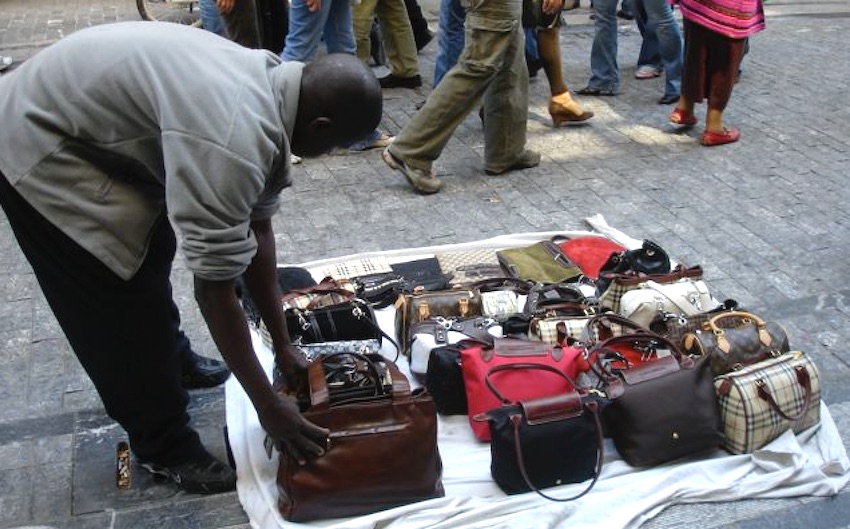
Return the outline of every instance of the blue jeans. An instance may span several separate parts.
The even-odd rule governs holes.
[[[675,96],[680,95],[683,59],[683,44],[681,32],[678,24],[673,15],[673,10],[666,0],[634,0],[636,11],[644,13],[646,17],[646,29],[654,33],[657,43],[657,48],[665,74],[665,85],[664,94]]]
[[[323,0],[319,11],[312,13],[308,11],[305,0],[293,0],[290,5],[289,28],[281,58],[286,61],[293,61],[309,62],[314,58],[318,50],[320,42],[324,39],[328,53],[344,53],[355,55],[356,48],[350,4],[350,0]]]
[[[456,64],[464,46],[465,40],[465,23],[466,13],[459,0],[441,0],[439,14],[438,49],[435,61],[435,69],[433,86],[436,87],[445,74]]]
[[[654,31],[658,41],[658,49],[665,72],[665,95],[678,95],[680,91],[683,60],[682,56],[683,44],[678,24],[673,16],[672,9],[665,0],[634,0],[635,10],[645,12],[647,28]],[[591,52],[591,76],[588,86],[597,89],[618,92],[620,87],[620,80],[617,59],[617,20],[616,13],[618,0],[594,0],[593,5],[596,16],[595,23],[595,35]]]
[[[637,62],[638,67],[646,65],[652,66],[663,70],[663,66],[659,51],[659,43],[654,28],[647,27],[646,15],[643,9],[636,9],[634,14],[637,25],[642,37],[642,42]]]
[[[617,62],[618,34],[618,28],[616,12],[619,0],[593,0],[593,8],[595,16],[595,33],[590,56],[591,76],[588,84],[589,88],[618,93],[620,86],[619,70]]]
[[[199,5],[200,17],[201,17],[203,29],[211,32],[223,37],[227,37],[223,21],[216,5],[216,0],[200,0]]]

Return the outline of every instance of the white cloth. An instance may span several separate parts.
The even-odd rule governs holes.
[[[836,495],[850,479],[850,462],[828,408],[821,403],[821,424],[797,436],[788,432],[754,454],[732,456],[718,449],[711,457],[644,469],[632,468],[620,459],[610,441],[606,441],[606,455],[601,477],[590,493],[575,501],[557,504],[532,493],[507,496],[491,481],[489,445],[476,441],[465,416],[439,417],[438,443],[444,466],[443,480],[446,496],[355,518],[297,524],[285,521],[277,510],[277,453],[269,460],[263,448],[264,435],[255,412],[240,385],[231,377],[226,386],[226,411],[229,440],[237,467],[239,499],[255,529],[330,527],[337,529],[426,529],[476,528],[535,529],[544,528],[597,529],[602,525],[607,529],[634,528],[661,512],[666,507],[678,503],[729,501],[747,498],[775,498],[807,495],[822,496]],[[587,232],[543,232],[505,236],[468,244],[379,252],[392,260],[425,253],[483,247],[497,248],[529,244],[558,234],[579,235]],[[270,352],[255,333],[254,346],[270,376],[273,360]],[[586,488],[586,483],[547,489],[547,494],[565,498]],[[379,324],[392,330],[393,307],[378,311]],[[634,245],[625,234],[610,232],[604,234],[629,247]],[[325,260],[301,265],[312,270],[336,261]],[[392,359],[396,352],[389,346],[381,352]],[[409,372],[405,358],[398,360],[402,371]]]

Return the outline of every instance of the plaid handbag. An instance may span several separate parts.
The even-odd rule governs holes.
[[[820,423],[820,381],[818,369],[809,357],[801,351],[793,351],[717,377],[714,381],[724,432],[724,448],[734,454],[750,453],[761,448],[789,429],[797,433]]]

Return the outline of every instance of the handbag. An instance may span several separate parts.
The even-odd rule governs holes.
[[[739,311],[745,310],[739,307],[738,302],[733,299],[725,299],[721,305],[710,311],[688,316],[680,315],[669,313],[659,315],[650,322],[649,327],[650,330],[669,339],[681,348],[683,339],[687,333],[696,331],[702,329],[704,323],[714,316],[722,312]]]
[[[492,339],[490,335],[501,335],[500,328],[495,319],[482,316],[467,318],[446,318],[439,316],[414,324],[410,330],[410,339],[408,345],[411,373],[416,377],[424,380],[427,376],[429,358],[432,350],[436,347],[456,343],[469,338]]]
[[[473,283],[468,286],[480,292],[483,315],[492,317],[501,321],[515,314],[521,313],[524,309],[529,291],[534,288],[534,283],[514,278],[501,277],[482,280]]]
[[[434,256],[421,259],[391,264],[390,266],[392,270],[400,275],[406,280],[411,291],[432,291],[443,290],[449,288],[449,284],[447,276],[441,271],[438,260]]]
[[[619,309],[619,314],[644,327],[648,328],[655,319],[673,316],[690,316],[709,311],[719,307],[720,303],[711,296],[707,284],[702,279],[686,279],[672,283],[661,284],[651,280],[644,281],[640,287],[624,293],[620,300]]]
[[[602,266],[614,255],[618,255],[627,250],[625,247],[606,237],[593,235],[570,238],[556,237],[552,240],[557,244],[565,255],[581,269],[583,275],[594,280],[598,278]]]
[[[682,349],[686,354],[705,356],[709,357],[715,377],[736,369],[790,351],[786,330],[777,322],[767,322],[750,312],[734,311],[717,314],[706,321],[701,329],[685,334],[682,343]]]
[[[306,419],[330,430],[326,454],[301,465],[285,451],[281,453],[277,476],[279,510],[286,520],[299,522],[360,515],[445,495],[441,480],[442,464],[437,445],[437,419],[433,401],[426,391],[411,391],[408,381],[393,362],[380,360],[378,355],[355,355],[360,364],[368,366],[367,373],[381,372],[376,363],[381,362],[389,375],[389,392],[384,392],[384,383],[374,383],[374,395],[331,403],[322,360],[315,360],[309,365],[310,407],[302,413]]]
[[[480,347],[487,344],[473,339],[467,339],[457,343],[437,347],[431,350],[428,361],[427,369],[431,376],[426,377],[425,385],[434,401],[437,412],[442,415],[466,415],[468,411],[467,400],[461,365],[462,351],[467,348],[473,347]]]
[[[551,346],[543,343],[511,338],[495,338],[491,344],[478,344],[461,350],[461,367],[467,399],[467,412],[469,421],[476,438],[485,442],[490,440],[490,432],[486,423],[473,419],[479,414],[499,406],[500,402],[487,386],[484,376],[495,366],[517,363],[533,363],[551,366],[565,373],[571,380],[575,380],[579,368],[578,363],[583,351],[579,348]],[[563,379],[554,377],[537,377],[532,372],[517,370],[518,371],[500,373],[496,378],[503,394],[515,401],[527,400],[575,389]]]
[[[543,4],[542,0],[523,0],[522,13],[522,24],[523,28],[531,28],[550,29],[558,26],[561,18],[561,11],[559,8],[554,14],[548,14],[543,11]]]
[[[310,359],[320,355],[341,352],[367,350],[375,353],[382,348],[383,339],[387,339],[398,349],[397,343],[381,329],[377,322],[372,307],[363,300],[355,299],[347,302],[311,310],[287,309],[284,314],[291,341],[303,349]],[[266,345],[271,346],[271,338],[264,326],[260,333]]]
[[[500,407],[479,415],[477,419],[487,421],[491,435],[491,475],[499,487],[508,495],[532,491],[549,500],[562,502],[574,500],[588,493],[594,486],[601,472],[604,455],[603,428],[599,419],[604,400],[596,395],[580,394],[576,389],[536,399],[513,402],[502,395],[493,382],[493,374],[509,370],[542,370],[567,380],[565,385],[575,387],[574,382],[568,379],[564,373],[550,366],[520,363],[494,367],[486,374],[488,389],[503,403]],[[592,478],[589,484],[581,493],[565,498],[553,497],[539,490],[563,484],[583,482]]]
[[[716,389],[724,434],[723,448],[734,454],[752,453],[790,429],[797,433],[820,423],[820,398],[821,392],[819,372],[809,356],[799,350],[756,363],[738,370],[716,377],[714,383]]]
[[[622,298],[625,293],[635,289],[641,288],[644,283],[651,280],[659,284],[673,283],[684,280],[695,280],[703,278],[703,271],[701,266],[686,267],[679,265],[668,273],[660,274],[628,273],[603,273],[597,282],[599,295],[598,300],[601,307],[619,313]]]
[[[440,269],[448,278],[451,288],[462,288],[483,280],[507,277],[496,257],[495,250],[489,249],[477,249],[475,250],[464,250],[440,253],[436,254]]]
[[[358,276],[350,279],[351,284],[354,286],[357,297],[366,301],[371,304],[373,308],[378,309],[384,308],[394,303],[400,295],[411,290],[410,284],[398,272],[385,272]]]
[[[559,283],[577,279],[581,276],[581,270],[565,256],[558,246],[550,241],[542,241],[529,246],[505,249],[496,252],[497,258],[509,277],[540,283]]]
[[[396,302],[395,326],[397,335],[404,345],[404,353],[409,356],[409,350],[410,330],[413,325],[436,317],[453,318],[467,318],[482,315],[481,300],[480,294],[477,290],[463,289],[455,289],[442,291],[405,294],[399,297]]]
[[[600,376],[602,388],[610,401],[603,411],[604,425],[622,459],[631,466],[641,467],[657,465],[719,447],[722,442],[719,415],[710,364],[706,358],[693,359],[683,355],[673,343],[653,333],[639,334],[635,333],[613,338],[593,349],[594,369]],[[671,354],[620,369],[607,362],[609,355],[619,356],[607,347],[611,340],[642,342],[647,349],[668,349]]]

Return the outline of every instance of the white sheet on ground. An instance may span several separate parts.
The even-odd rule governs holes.
[[[635,469],[622,461],[608,440],[602,475],[592,491],[578,500],[564,503],[551,502],[533,493],[507,496],[491,480],[489,445],[476,441],[465,416],[439,417],[439,447],[444,465],[443,482],[447,496],[359,517],[298,524],[285,521],[277,511],[277,453],[269,460],[263,448],[264,435],[252,405],[234,377],[226,383],[226,411],[229,440],[237,467],[239,499],[255,529],[322,527],[341,529],[403,529],[496,528],[515,529],[570,528],[598,528],[601,521],[606,529],[635,528],[672,504],[802,496],[827,496],[837,494],[850,479],[850,462],[828,408],[821,403],[821,424],[796,436],[788,432],[754,454],[734,456],[720,450],[710,456],[647,469]],[[515,234],[469,243],[370,253],[299,264],[315,272],[334,262],[375,255],[385,255],[392,263],[438,252],[474,248],[498,248],[522,246],[559,234],[574,236],[592,232],[563,231]],[[593,228],[627,247],[639,247],[641,242],[609,226],[600,215],[587,220]],[[273,359],[271,353],[254,332],[254,346],[270,377]],[[566,497],[584,489],[585,483],[547,489],[548,494]],[[378,312],[379,322],[384,329],[392,329],[393,307]],[[391,359],[396,352],[387,344],[381,352]],[[403,357],[398,362],[405,373],[408,367]]]

